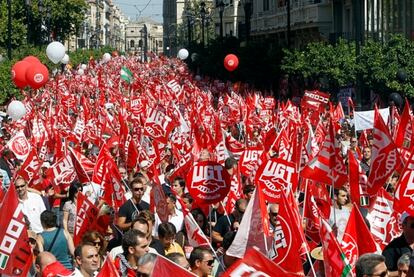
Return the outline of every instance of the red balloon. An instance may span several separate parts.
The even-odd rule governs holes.
[[[24,88],[26,85],[27,87],[26,75],[26,71],[31,64],[29,62],[25,61],[17,61],[13,66],[11,70],[12,78],[13,81],[15,85],[19,88]]]
[[[37,57],[33,56],[28,56],[26,57],[22,60],[28,62],[32,64],[33,63],[41,63],[39,59]]]
[[[40,63],[35,63],[30,65],[26,72],[26,78],[28,85],[34,89],[37,89],[41,87],[48,82],[48,78],[49,78],[48,74],[48,70],[46,66]]]
[[[229,54],[225,57],[224,62],[224,66],[229,72],[233,71],[238,68],[239,61],[237,56],[233,54]]]

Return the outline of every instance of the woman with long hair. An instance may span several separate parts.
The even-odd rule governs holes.
[[[70,186],[68,193],[68,196],[63,206],[63,228],[68,231],[71,235],[73,238],[76,219],[77,196],[81,188],[80,184],[75,183]]]

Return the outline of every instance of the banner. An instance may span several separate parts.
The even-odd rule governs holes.
[[[303,109],[315,110],[316,111],[324,111],[329,102],[330,97],[328,93],[326,93],[316,90],[312,91],[305,91],[302,100],[301,105]]]
[[[367,111],[355,111],[354,114],[354,119],[355,131],[359,131],[368,129],[372,129],[374,124],[374,114],[375,114],[374,110],[371,110]],[[389,114],[389,108],[385,108],[383,109],[379,109],[379,113],[380,113],[384,121],[384,122],[388,122]]]
[[[7,193],[0,210],[1,215],[0,220],[0,246],[0,275],[4,274],[11,276],[26,276],[31,266],[32,256],[31,246],[29,244],[27,229],[22,210],[22,205],[19,204],[16,192],[14,185],[11,185]]]

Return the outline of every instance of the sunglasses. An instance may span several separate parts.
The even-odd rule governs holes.
[[[142,187],[140,188],[135,188],[132,190],[137,191],[144,191],[144,188]]]
[[[15,186],[16,189],[19,189],[25,187],[27,185],[23,185],[19,186]]]
[[[101,246],[102,242],[100,241],[96,241],[94,242],[95,246]]]
[[[278,213],[275,213],[269,212],[270,215],[275,217],[278,216]]]
[[[212,266],[214,262],[214,258],[213,260],[208,260],[203,262],[206,262],[208,266]]]

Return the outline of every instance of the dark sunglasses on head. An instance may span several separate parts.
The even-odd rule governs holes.
[[[278,216],[278,213],[274,213],[270,212],[268,213],[272,216]]]
[[[144,188],[142,187],[140,188],[135,188],[132,190],[137,191],[144,191]]]

